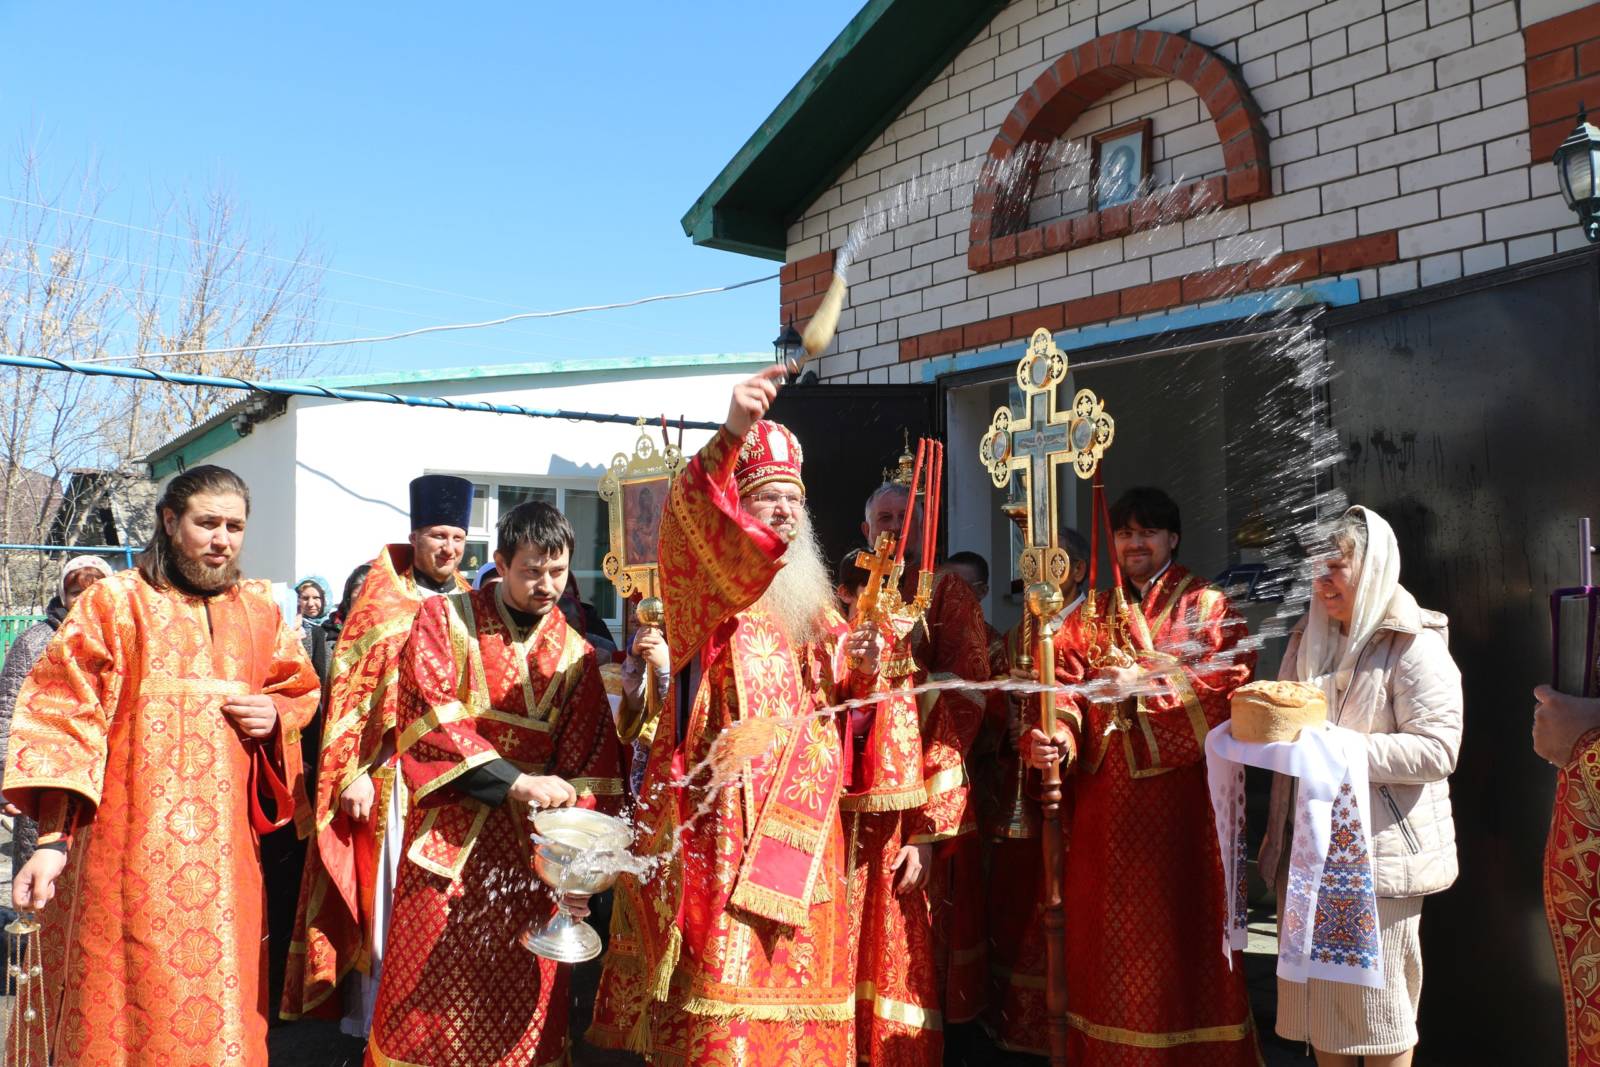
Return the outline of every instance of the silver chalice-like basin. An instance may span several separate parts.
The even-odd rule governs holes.
[[[532,819],[537,840],[534,851],[534,873],[557,894],[557,911],[541,928],[529,927],[518,939],[523,946],[540,957],[563,963],[579,963],[598,957],[603,947],[598,933],[586,923],[569,915],[563,903],[565,893],[594,895],[612,886],[620,870],[619,861],[633,840],[633,828],[625,821],[599,812],[578,808],[555,808],[537,812]]]

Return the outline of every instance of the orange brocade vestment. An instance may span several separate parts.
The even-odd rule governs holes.
[[[1221,954],[1226,913],[1223,881],[1204,762],[1204,739],[1210,728],[1228,717],[1230,694],[1252,676],[1255,653],[1238,647],[1247,627],[1222,593],[1174,563],[1147,588],[1142,604],[1155,651],[1144,655],[1158,667],[1176,668],[1167,693],[1087,706],[1077,736],[1078,759],[1070,783],[1073,805],[1065,876],[1066,958],[1070,1063],[1124,1067],[1252,1067],[1261,1061],[1247,997],[1242,953]],[[1056,637],[1057,678],[1065,683],[1083,680],[1086,643],[1069,622]]]
[[[853,1063],[854,973],[838,803],[842,775],[839,727],[830,719],[793,720],[838,695],[838,638],[844,625],[835,615],[827,640],[796,646],[770,616],[753,606],[780,566],[784,544],[772,530],[740,513],[733,473],[740,444],[722,429],[673,483],[661,529],[659,554],[669,642],[677,670],[698,659],[703,673],[680,739],[676,714],[664,712],[652,747],[640,799],[641,834],[634,851],[671,858],[645,882],[626,875],[618,881],[610,942],[589,1040],[612,1047],[633,1047],[662,1067],[695,1064],[764,1067]],[[722,732],[746,722],[723,761],[731,775],[713,785],[707,768]]]
[[[1594,962],[1600,955],[1600,840],[1600,731],[1593,731],[1578,740],[1571,761],[1558,772],[1556,794],[1544,865],[1544,898],[1565,1005],[1569,1067],[1595,1067],[1600,1064],[1600,973]]]
[[[365,955],[371,945],[376,874],[395,770],[377,765],[386,735],[396,729],[400,654],[424,599],[411,575],[412,549],[408,544],[387,545],[377,557],[343,627],[331,667],[311,846],[307,852],[281,1008],[283,1018],[313,1017],[338,1018],[345,1008],[337,994],[340,981],[355,968],[366,969]],[[343,791],[364,772],[374,774],[376,801],[367,821],[358,824],[345,815],[338,804]]]
[[[621,751],[594,651],[558,610],[552,610],[524,633],[501,602],[496,588],[431,598],[424,604],[402,656],[397,747],[413,797],[367,1058],[372,1067],[524,1067],[565,1062],[570,967],[534,956],[517,939],[529,922],[542,923],[553,915],[555,897],[533,874],[527,806],[507,798],[494,807],[455,788],[470,770],[504,760],[521,773],[562,777],[578,791],[579,806],[617,811],[623,800]]]
[[[267,1064],[263,893],[258,842],[252,827],[252,788],[297,778],[298,747],[284,742],[316,712],[319,682],[296,634],[287,628],[264,583],[247,582],[205,601],[148,585],[134,570],[98,582],[80,597],[20,693],[5,776],[6,798],[40,820],[42,837],[57,827],[71,838],[70,854],[55,897],[43,912],[43,951],[54,1062],[84,1067],[214,1067]],[[282,729],[262,742],[245,738],[220,709],[228,697],[249,694],[272,695]]]

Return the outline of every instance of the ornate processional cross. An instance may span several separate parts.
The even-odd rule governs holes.
[[[1026,504],[1023,527],[1026,546],[1020,561],[1023,579],[1029,584],[1045,582],[1058,588],[1068,575],[1069,559],[1059,545],[1056,468],[1069,461],[1080,480],[1092,479],[1115,434],[1114,420],[1104,410],[1104,404],[1091,389],[1079,389],[1068,412],[1057,409],[1056,388],[1067,377],[1069,366],[1066,355],[1056,346],[1049,331],[1042,328],[1034,332],[1027,351],[1016,367],[1016,380],[1024,395],[1023,410],[1015,413],[1008,405],[998,408],[980,445],[980,458],[988,468],[995,487],[1007,488],[1015,471],[1021,473]]]
[[[1088,389],[1079,390],[1069,411],[1057,410],[1056,388],[1068,375],[1068,360],[1045,328],[1036,330],[1015,372],[1025,399],[1022,412],[1000,406],[980,446],[980,456],[997,488],[1008,488],[1016,471],[1022,474],[1023,499],[1013,503],[1020,515],[1027,546],[1019,562],[1027,586],[1025,598],[1036,648],[1033,660],[1040,683],[1054,684],[1054,634],[1063,602],[1060,586],[1069,573],[1070,557],[1059,545],[1056,468],[1069,461],[1080,479],[1093,479],[1114,436],[1114,423],[1098,397]],[[1046,998],[1052,1067],[1067,1067],[1069,1026],[1066,989],[1061,822],[1061,764],[1053,760],[1043,767],[1040,802],[1045,828],[1042,838],[1045,876],[1044,914],[1047,950]],[[1048,687],[1039,694],[1040,726],[1046,738],[1057,737],[1056,690]]]

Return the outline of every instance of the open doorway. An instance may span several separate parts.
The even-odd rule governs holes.
[[[1184,533],[1176,559],[1198,575],[1223,582],[1263,644],[1258,675],[1275,675],[1287,628],[1304,608],[1304,597],[1294,595],[1293,568],[1319,503],[1319,473],[1328,467],[1323,376],[1308,360],[1322,360],[1321,343],[1301,323],[1240,338],[1227,336],[1139,350],[1098,350],[1072,355],[1069,375],[1058,388],[1058,407],[1065,411],[1077,389],[1093,389],[1116,422],[1116,436],[1101,469],[1109,502],[1134,485],[1164,488],[1180,505]],[[1021,617],[1021,591],[1016,563],[1021,537],[999,509],[1008,491],[995,488],[977,458],[979,442],[999,405],[1020,406],[1021,394],[1011,378],[1020,347],[1001,363],[942,381],[950,456],[949,551],[976,550],[991,562],[992,576],[986,610],[993,625],[1005,631]],[[1091,486],[1063,467],[1059,475],[1060,525],[1090,536]],[[1110,582],[1102,555],[1101,587]]]

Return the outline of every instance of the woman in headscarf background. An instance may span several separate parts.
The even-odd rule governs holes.
[[[329,681],[342,621],[363,584],[369,565],[362,565],[347,579],[343,601],[335,608],[329,582],[320,575],[307,575],[295,583],[294,589],[302,643],[323,687],[316,715],[300,732],[305,789],[313,807]],[[276,1008],[281,997],[307,847],[300,828],[291,824],[261,838],[261,855],[267,904],[268,936],[268,1003],[274,1007],[270,1019],[277,1024]]]
[[[1354,1067],[1362,1056],[1367,1067],[1409,1067],[1417,1040],[1416,1017],[1422,978],[1420,918],[1424,896],[1447,889],[1458,875],[1455,837],[1447,780],[1457,764],[1463,721],[1462,677],[1448,650],[1447,618],[1422,608],[1400,584],[1401,558],[1392,529],[1375,511],[1353,506],[1335,524],[1325,558],[1317,562],[1310,608],[1291,633],[1279,677],[1319,686],[1327,697],[1330,723],[1366,734],[1373,866],[1385,984],[1381,990],[1313,978],[1304,984],[1279,978],[1277,1034],[1313,1046],[1319,1067]],[[1259,870],[1277,890],[1281,913],[1291,842],[1295,779],[1279,775],[1274,779]]]
[[[56,591],[46,608],[46,618],[21,632],[11,645],[0,668],[0,770],[3,770],[16,699],[23,683],[79,595],[101,578],[113,574],[110,565],[99,556],[81,555],[69,559],[62,569]],[[12,870],[14,875],[33,853],[37,837],[37,824],[21,815],[12,804],[4,803],[3,812],[14,818],[12,844]]]

